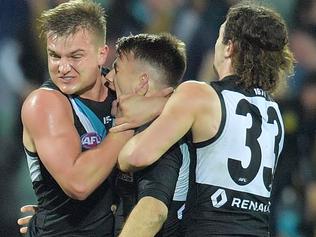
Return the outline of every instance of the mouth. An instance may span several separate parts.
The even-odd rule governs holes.
[[[58,78],[60,79],[58,80],[60,80],[65,83],[70,82],[76,77],[70,76],[62,76]]]

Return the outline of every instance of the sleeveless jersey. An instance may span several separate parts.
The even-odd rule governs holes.
[[[190,154],[187,141],[187,135],[185,137],[172,146],[158,161],[142,170],[133,174],[137,185],[137,199],[139,200],[143,197],[148,196],[153,197],[163,202],[168,208],[168,216],[160,232],[155,237],[171,237],[181,236],[181,227],[182,213],[185,207],[185,203],[187,195],[189,178],[189,174]]]
[[[47,170],[36,153],[33,153],[26,150],[26,154],[34,191],[37,197],[39,209],[30,222],[28,236],[89,236],[94,237],[109,236],[113,237],[113,215],[110,208],[113,201],[113,188],[108,178],[85,200],[81,201],[72,199],[66,195],[54,179]],[[74,124],[81,138],[82,151],[92,148],[101,142],[112,125],[111,106],[112,102],[115,98],[115,93],[109,89],[109,93],[105,101],[99,102],[83,99],[77,96],[68,96],[69,101],[73,109],[74,119]],[[46,81],[42,87],[58,90],[56,86],[50,81]]]
[[[168,215],[166,220],[163,226],[161,232],[160,230],[161,237],[184,237],[184,230],[182,221],[185,208],[185,204],[187,196],[189,184],[189,172],[191,152],[190,146],[191,144],[189,140],[187,135],[185,138],[180,140],[177,144],[177,149],[179,149],[178,154],[178,159],[180,159],[181,165],[179,168],[177,177],[175,175],[176,183],[175,188],[173,193],[173,197],[168,207]],[[165,176],[169,175],[166,172]]]
[[[229,76],[220,81],[212,82],[211,86],[217,91],[221,103],[222,117],[219,130],[215,137],[209,140],[194,144],[196,151],[196,156],[192,164],[190,187],[188,202],[189,210],[187,214],[189,222],[186,236],[257,236],[269,236],[268,224],[271,202],[270,197],[273,177],[278,158],[282,150],[284,138],[284,128],[280,111],[276,102],[274,102],[266,92],[258,88],[247,91],[236,85],[237,76]]]
[[[182,229],[182,215],[184,208],[188,190],[190,155],[189,146],[186,138],[190,136],[186,136],[175,144],[156,162],[142,170],[136,172],[132,175],[118,171],[116,182],[117,193],[119,194],[121,202],[118,210],[120,217],[119,225],[116,226],[116,235],[118,235],[122,228],[122,224],[129,214],[132,209],[140,199],[147,196],[156,198],[164,203],[168,208],[168,216],[161,230],[154,236],[159,237],[170,237],[183,236]],[[135,131],[138,133],[142,131],[150,124],[146,124]],[[115,220],[118,220],[117,215]]]

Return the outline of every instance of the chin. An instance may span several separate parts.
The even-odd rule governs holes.
[[[77,90],[76,89],[72,87],[66,86],[62,85],[64,86],[58,86],[62,93],[69,95],[74,94],[76,94]]]

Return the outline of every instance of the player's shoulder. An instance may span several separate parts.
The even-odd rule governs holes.
[[[182,89],[195,88],[203,88],[208,86],[208,84],[204,82],[200,81],[192,80],[187,80],[189,81],[185,81],[180,84],[177,88],[178,90],[178,88]]]
[[[175,92],[185,94],[191,97],[199,99],[198,98],[204,99],[202,98],[209,98],[215,96],[216,96],[216,92],[213,87],[205,82],[190,80],[182,83],[176,88]]]
[[[51,112],[56,110],[69,109],[70,104],[69,103],[67,97],[57,90],[49,88],[42,87],[33,91],[28,95],[23,103],[21,113],[22,115],[33,114],[41,113],[45,111],[51,111]]]

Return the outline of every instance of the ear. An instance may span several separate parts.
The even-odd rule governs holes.
[[[229,58],[233,55],[234,51],[234,43],[231,41],[233,40],[229,40],[227,44],[225,45],[225,49],[224,56],[225,58]]]
[[[137,85],[134,91],[135,94],[141,95],[145,95],[147,92],[149,88],[149,77],[147,73],[143,73],[140,77]]]
[[[109,51],[109,47],[106,45],[103,46],[98,49],[98,65],[101,66],[105,65],[106,61]]]

